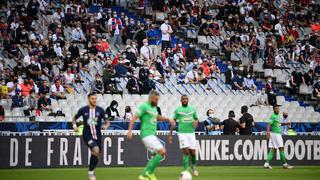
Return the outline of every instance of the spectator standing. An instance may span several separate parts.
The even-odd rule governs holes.
[[[228,115],[228,119],[224,120],[221,124],[221,128],[223,131],[223,135],[235,135],[238,130],[239,130],[238,127],[238,121],[237,123],[234,119],[235,115],[234,111],[229,111]]]
[[[171,26],[170,26],[168,18],[165,18],[164,22],[160,27],[160,31],[161,29],[162,36],[161,41],[162,39],[162,44],[161,51],[163,51],[169,47],[171,47],[171,35],[173,32]]]
[[[288,131],[290,127],[290,125],[288,117],[288,112],[284,111],[283,113],[283,117],[281,123],[286,124],[282,126],[281,127],[282,131],[281,129],[282,135],[288,135]]]
[[[289,91],[291,95],[296,95],[294,94],[298,93],[300,85],[301,85],[303,80],[301,79],[303,78],[302,71],[300,66],[298,66],[291,74],[290,84],[291,88],[291,90]]]
[[[151,47],[148,46],[148,39],[144,39],[143,41],[143,45],[140,50],[140,55],[142,60],[148,64],[154,59],[153,51],[152,51]]]
[[[126,106],[125,108],[124,121],[131,121],[132,117],[133,119],[133,114],[130,106]]]
[[[113,17],[108,20],[108,28],[109,36],[112,37],[112,41],[114,45],[117,49],[120,49],[120,45],[122,44],[122,35],[123,27],[121,19],[117,17],[117,13],[118,12],[114,11],[112,16]]]
[[[248,107],[246,106],[242,106],[241,109],[242,117],[238,120],[240,120],[239,130],[240,128],[239,134],[242,135],[251,135],[252,133],[252,128],[254,125],[254,120],[252,115],[248,113]]]

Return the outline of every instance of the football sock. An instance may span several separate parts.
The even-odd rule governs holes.
[[[145,176],[146,176],[147,172],[150,174],[153,174],[155,170],[155,169],[160,162],[163,158],[160,154],[156,154],[153,158],[149,160],[144,170],[143,171],[142,175]]]
[[[191,159],[192,167],[194,168],[196,165],[196,156],[191,154]]]
[[[92,155],[91,154],[89,166],[89,171],[93,171],[97,165],[98,161],[98,158],[96,156]]]
[[[183,166],[184,170],[188,170],[189,169],[189,165],[190,157],[189,155],[183,155]]]
[[[163,158],[163,156],[159,154],[156,154],[153,159],[153,162],[151,166],[150,173],[151,174],[153,174],[156,168],[159,164],[160,162]]]
[[[286,159],[284,151],[280,151],[280,159],[284,165],[286,163]]]
[[[274,151],[272,150],[270,150],[268,154],[267,161],[266,162],[268,163],[272,160],[274,155]]]

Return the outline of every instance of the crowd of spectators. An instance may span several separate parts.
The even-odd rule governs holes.
[[[156,83],[164,83],[169,75],[179,75],[180,83],[198,83],[206,85],[210,79],[224,76],[227,83],[235,90],[251,90],[256,92],[258,88],[255,81],[256,77],[252,67],[254,63],[262,63],[264,68],[281,69],[289,69],[290,64],[297,65],[296,70],[292,72],[288,87],[291,94],[299,93],[303,86],[312,87],[313,97],[320,99],[320,60],[319,56],[320,36],[318,31],[299,33],[306,27],[319,23],[319,16],[320,4],[314,1],[303,1],[297,0],[293,3],[287,4],[282,2],[278,8],[273,0],[189,0],[141,1],[138,6],[152,7],[157,16],[150,16],[149,7],[142,12],[140,19],[130,17],[127,13],[114,11],[110,6],[109,1],[97,3],[98,11],[94,12],[90,11],[91,1],[75,1],[31,0],[26,3],[22,0],[15,1],[1,1],[0,24],[0,35],[2,52],[11,62],[0,59],[0,98],[12,98],[11,108],[23,108],[26,115],[33,111],[54,111],[51,106],[51,100],[65,99],[68,94],[76,93],[76,87],[84,81],[82,74],[88,73],[92,75],[90,90],[100,93],[122,94],[117,85],[117,78],[122,77],[129,78],[126,87],[129,93],[138,94],[144,94],[155,88]],[[271,77],[264,87],[268,100],[264,99],[264,93],[261,91],[261,99],[256,103],[274,105],[274,89]],[[204,47],[199,45],[203,39],[208,40],[208,38],[221,41],[218,54],[213,54]],[[103,63],[103,71],[93,73],[91,63]],[[227,70],[223,73],[217,64],[222,61],[227,65]],[[180,38],[177,42],[173,43],[172,38],[176,36]],[[247,60],[241,58],[243,53],[248,55]],[[201,53],[197,53],[198,47],[202,48]],[[110,113],[115,114],[110,106]]]

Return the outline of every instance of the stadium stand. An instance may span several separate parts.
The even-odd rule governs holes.
[[[77,3],[73,2],[62,4],[52,1],[26,1],[8,2],[2,7],[0,28],[1,36],[0,70],[2,82],[1,87],[1,105],[6,113],[3,122],[69,122],[80,107],[86,104],[86,94],[94,90],[102,93],[98,95],[98,104],[106,109],[112,100],[117,101],[120,117],[124,116],[125,106],[131,106],[134,113],[136,105],[146,100],[149,89],[157,89],[163,95],[159,106],[163,114],[172,115],[174,109],[179,103],[179,97],[183,94],[190,95],[190,103],[197,108],[200,120],[205,120],[207,109],[213,108],[218,119],[226,119],[229,110],[235,110],[236,117],[240,117],[240,106],[245,105],[255,105],[262,89],[265,88],[268,96],[276,95],[276,102],[281,105],[281,111],[288,111],[290,122],[320,122],[319,108],[320,40],[319,31],[311,29],[310,25],[319,24],[319,2],[312,1],[304,7],[299,1],[274,1],[272,5],[258,1],[246,1],[242,0],[232,3],[225,1],[165,1],[161,2],[145,1],[145,11],[96,3]],[[273,109],[268,105],[252,106],[249,111],[257,122],[266,122]],[[165,33],[161,32],[163,24],[173,31],[170,37],[170,45],[161,50]],[[128,90],[129,83],[136,90],[135,94]],[[149,40],[149,44],[144,44],[145,37]],[[310,79],[306,78],[310,69]],[[135,7],[130,3],[125,5]],[[168,20],[167,24],[162,20]],[[47,84],[43,85],[44,80]]]

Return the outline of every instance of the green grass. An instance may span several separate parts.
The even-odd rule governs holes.
[[[197,180],[270,180],[296,180],[318,180],[320,173],[320,166],[298,166],[293,169],[289,170],[282,169],[281,167],[275,167],[271,170],[265,169],[259,166],[210,166],[202,167],[204,166],[200,167],[199,166],[200,176],[192,179]],[[60,169],[21,169],[9,170],[11,169],[0,170],[0,179],[3,180],[87,180],[87,169],[83,168],[62,168]],[[127,168],[123,167],[121,168],[97,168],[96,170],[97,180],[136,180],[139,174],[142,170],[142,168]],[[159,180],[177,180],[182,168],[180,167],[161,167],[157,169],[156,174]]]

